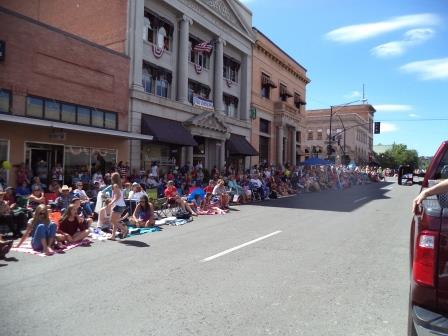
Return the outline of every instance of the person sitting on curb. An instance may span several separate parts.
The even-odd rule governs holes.
[[[71,193],[71,188],[70,188],[66,185],[64,185],[60,190],[60,195],[56,200],[56,207],[59,211],[64,212],[69,206],[74,196]]]
[[[36,185],[35,184],[32,188],[32,193],[28,198],[28,208],[34,211],[37,207],[38,206],[42,204],[45,205],[46,203],[46,199],[42,190],[40,186]]]
[[[220,208],[224,210],[229,208],[229,196],[227,192],[224,184],[224,180],[220,179],[217,182],[217,183],[212,192],[213,196],[218,196],[219,198],[219,202]]]
[[[83,184],[81,181],[76,184],[77,188],[73,191],[74,195],[80,199],[82,208],[88,217],[92,217],[93,213],[90,200],[86,193],[83,189]]]
[[[150,203],[147,196],[145,195],[140,197],[140,201],[136,207],[133,214],[130,218],[129,221],[138,228],[143,227],[150,227],[155,225],[154,210],[152,203]]]
[[[31,245],[33,250],[45,253],[46,255],[50,255],[54,254],[52,247],[55,241],[55,239],[57,228],[56,224],[51,222],[49,218],[49,214],[47,208],[45,204],[40,204],[42,205],[37,206],[33,217],[28,222],[27,228],[25,233],[20,240],[16,247],[16,248],[20,247],[25,240],[30,236],[32,237]]]
[[[413,200],[412,207],[412,211],[414,214],[418,212],[419,207],[424,199],[425,199],[430,196],[443,194],[444,193],[448,193],[448,179],[445,180],[429,188],[422,190],[418,196]]]
[[[184,212],[189,211],[193,216],[197,216],[197,213],[192,210],[192,209],[179,195],[173,181],[172,180],[168,181],[167,186],[164,192],[164,194],[170,204],[177,204]]]
[[[81,205],[81,200],[77,197],[73,197],[71,203],[72,204],[75,206],[77,214],[82,221],[81,225],[82,223],[83,228],[88,229],[89,229],[93,222],[93,218],[89,218],[84,214],[83,209]]]
[[[80,242],[89,235],[90,231],[83,226],[83,219],[78,216],[76,207],[74,204],[70,204],[66,210],[64,214],[60,220],[57,232],[57,240],[61,242],[74,243]]]

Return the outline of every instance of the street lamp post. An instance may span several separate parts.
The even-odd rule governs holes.
[[[341,108],[358,102],[362,102],[364,103],[368,100],[364,98],[363,99],[357,100],[342,104],[338,105],[331,105],[330,108],[330,124],[329,135],[327,151],[328,157],[329,160],[333,150],[332,142],[333,144],[332,131],[332,122],[333,116],[337,111],[338,110],[334,108]]]

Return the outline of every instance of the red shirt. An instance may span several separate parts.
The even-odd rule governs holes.
[[[78,218],[74,218],[73,222],[68,219],[70,218],[66,218],[65,220],[60,222],[59,225],[59,230],[63,232],[72,236],[77,232],[82,230],[83,229],[77,219]]]
[[[207,185],[204,189],[205,192],[208,193],[212,193],[214,188],[214,186],[212,185]]]
[[[175,198],[177,194],[177,188],[174,186],[170,186],[166,188],[164,192],[165,197],[170,198]]]

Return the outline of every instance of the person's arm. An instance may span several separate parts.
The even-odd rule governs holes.
[[[26,231],[23,235],[20,240],[16,246],[16,248],[20,247],[23,242],[28,238],[32,230],[32,224],[30,223],[28,223]]]
[[[419,206],[425,198],[430,197],[428,196],[436,195],[448,192],[448,179],[445,180],[431,187],[424,190],[414,199],[413,204],[413,212],[416,213]]]
[[[132,218],[136,220],[137,220],[137,214],[139,210],[140,212],[140,208],[141,206],[139,203],[134,210],[133,215],[132,213]]]

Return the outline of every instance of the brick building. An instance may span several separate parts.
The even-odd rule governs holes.
[[[249,163],[248,156],[258,154],[249,144],[251,123],[249,117],[252,46],[253,40],[251,12],[238,1],[170,0],[79,0],[74,2],[66,0],[39,0],[19,1],[5,0],[10,6],[42,21],[117,51],[126,53],[130,59],[129,86],[130,98],[129,131],[155,136],[153,141],[131,141],[130,152],[130,162],[133,167],[147,169],[153,160],[165,167],[170,167],[188,162],[201,164],[210,170],[215,165],[220,167],[230,162],[241,168]],[[210,51],[197,49],[202,42],[211,47]]]
[[[251,143],[259,152],[259,156],[253,158],[253,164],[265,162],[272,164],[281,165],[288,163],[294,165],[301,160],[301,135],[304,129],[304,106],[306,102],[306,86],[310,81],[305,74],[307,70],[287,54],[257,29],[253,29],[256,38],[253,50],[252,79],[252,88],[251,101],[253,113]]]
[[[330,127],[330,109],[310,110],[306,110],[306,131],[304,135],[303,147],[305,154],[305,158],[311,157],[330,158],[338,163],[342,161],[344,155],[348,155],[348,160],[353,160],[359,164],[369,163],[373,152],[373,121],[375,110],[372,105],[368,104],[356,105],[333,107],[332,128],[331,135],[335,138],[332,144],[335,151],[329,155],[327,148],[329,143]]]
[[[104,171],[119,161],[128,161],[128,138],[149,139],[153,137],[128,133],[128,112],[129,96],[128,92],[129,58],[123,54],[96,44],[0,6],[0,40],[4,42],[5,48],[4,58],[0,63],[0,161],[8,160],[14,165],[25,163],[36,175],[39,164],[41,177],[46,175],[49,181],[55,169],[62,169],[63,174],[61,182],[70,183],[83,172],[91,173],[98,168]],[[10,184],[15,184],[14,169],[10,169],[8,178]],[[13,4],[32,4],[33,2],[18,1]],[[24,6],[27,10],[32,10],[34,6]]]

